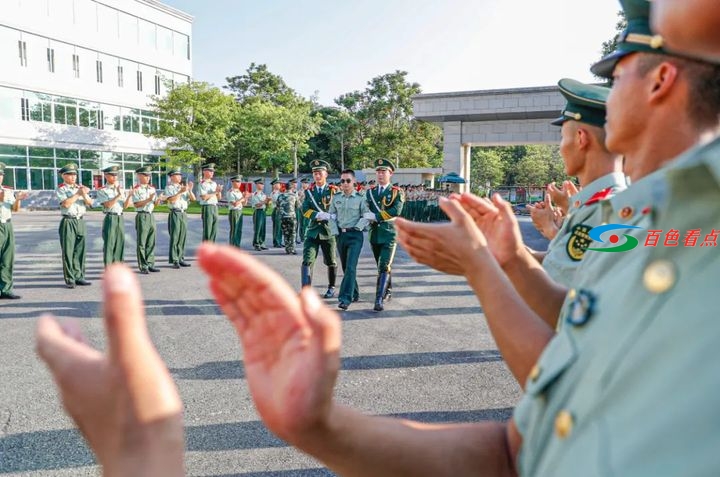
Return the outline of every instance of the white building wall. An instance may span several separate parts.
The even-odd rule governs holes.
[[[103,152],[100,157],[109,158],[108,152],[116,152],[115,159],[125,153],[159,156],[166,145],[139,132],[156,124],[146,113],[152,95],[166,93],[164,81],[187,82],[192,76],[191,43],[192,17],[154,0],[2,0],[0,19],[0,146],[19,145],[92,150]],[[156,89],[156,75],[162,78],[160,90]],[[138,73],[142,74],[142,89],[138,83]],[[64,102],[68,98],[66,109],[58,104]]]

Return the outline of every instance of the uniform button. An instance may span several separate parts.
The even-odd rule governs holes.
[[[623,219],[628,219],[632,217],[634,211],[632,207],[628,206],[626,206],[621,209],[619,213],[619,217]]]
[[[656,260],[648,265],[645,269],[643,276],[643,281],[646,288],[649,291],[656,294],[661,294],[672,288],[676,280],[676,271],[675,266],[671,261],[665,260]]]
[[[570,412],[565,410],[561,410],[556,416],[555,423],[555,432],[559,439],[563,439],[567,438],[571,434],[573,427],[573,418]]]
[[[578,200],[577,199],[574,203],[575,208],[576,207],[579,207],[581,204],[582,203]]]
[[[531,370],[529,374],[529,377],[531,381],[536,381],[539,376],[540,376],[541,372],[541,367],[537,364],[535,364]]]

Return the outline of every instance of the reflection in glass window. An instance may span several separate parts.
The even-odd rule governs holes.
[[[64,149],[56,148],[55,151],[55,156],[59,162],[63,161],[74,160],[77,164],[78,154],[78,149]]]
[[[27,167],[27,159],[24,154],[23,155],[11,156],[0,156],[0,162],[4,163],[8,166]]]
[[[93,171],[91,170],[81,169],[80,174],[79,182],[84,185],[91,188],[96,188],[93,186],[92,175]]]
[[[16,189],[20,189],[19,188],[15,183],[15,172],[16,172],[14,168],[6,168],[4,172],[5,174],[4,180],[4,184],[10,187],[12,187]]]
[[[174,52],[174,56],[182,58],[190,59],[189,42],[189,38],[188,36],[178,32],[173,32]]]
[[[53,148],[30,147],[28,152],[29,156],[34,157],[47,157],[51,158],[54,157],[54,153]]]
[[[31,168],[30,170],[31,182],[31,186],[32,190],[44,190],[43,183],[43,170],[36,168]]]
[[[173,32],[170,30],[161,26],[157,26],[157,40],[158,50],[162,52],[169,55],[173,53]]]
[[[19,155],[24,157],[27,153],[27,149],[26,146],[22,146],[6,145],[0,144],[0,155]]]
[[[60,124],[65,124],[66,119],[65,114],[65,105],[59,104],[55,104],[54,111],[54,115],[55,123]]]

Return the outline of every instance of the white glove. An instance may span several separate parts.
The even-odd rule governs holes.
[[[329,213],[325,212],[318,212],[315,217],[317,221],[326,221],[331,219],[331,215]]]
[[[377,220],[375,214],[371,212],[368,212],[363,214],[363,218],[370,221],[375,221]]]

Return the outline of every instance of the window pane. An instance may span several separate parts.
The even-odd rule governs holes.
[[[137,116],[133,116],[131,119],[132,123],[132,132],[140,133],[140,122],[138,117]]]
[[[55,180],[55,173],[54,169],[43,169],[43,179],[44,187],[46,190],[50,189],[54,189]]]
[[[64,124],[66,120],[65,115],[65,106],[63,105],[55,104],[55,123]]]
[[[177,32],[173,32],[174,50],[174,55],[177,57],[189,59],[189,53],[188,49],[189,45],[189,40],[188,36]]]
[[[153,51],[157,48],[156,31],[156,25],[147,21],[141,19],[139,20],[140,36],[140,43],[143,48],[147,48]]]
[[[42,169],[30,168],[31,184],[31,188],[34,190],[43,190],[43,180]]]
[[[45,122],[52,122],[52,104],[49,102],[43,102],[42,105],[42,120]]]
[[[0,155],[20,155],[24,157],[26,155],[27,151],[25,146],[21,146],[5,145],[0,144]]]
[[[6,168],[5,171],[5,175],[3,183],[7,186],[15,188],[18,188],[15,184],[15,169],[11,168]]]
[[[129,44],[136,45],[138,41],[138,19],[135,17],[122,12],[119,13],[120,33],[120,37],[124,44]]]
[[[67,106],[66,109],[66,124],[71,125],[77,125],[77,111],[76,107],[72,106]]]
[[[79,110],[79,126],[84,127],[89,127],[90,123],[89,118],[89,112],[87,109],[81,108]]]
[[[0,156],[0,162],[4,163],[8,166],[27,167],[27,159],[23,156]]]
[[[172,54],[173,50],[173,35],[172,31],[168,29],[161,26],[157,26],[157,46],[160,51],[167,54]]]
[[[124,175],[124,183],[123,187],[128,188],[133,187],[131,186],[135,183],[133,182],[134,176],[134,170],[133,172],[129,172],[125,171],[123,175]]]
[[[90,186],[91,183],[92,185],[92,171],[90,170],[81,170],[80,173],[80,183]]]
[[[55,155],[59,162],[62,160],[76,160],[78,157],[78,149],[55,149]]]
[[[0,88],[0,118],[9,119],[14,119],[18,120],[21,119],[20,109],[18,106],[20,103],[19,99],[22,97],[21,91],[17,90],[5,88]]]
[[[28,169],[15,169],[15,188],[23,190],[28,188],[27,176],[26,171]]]
[[[54,168],[54,159],[48,159],[32,158],[32,156],[29,160],[30,167],[47,167]]]
[[[47,157],[51,158],[54,157],[54,153],[53,148],[51,148],[29,147],[29,155],[35,157]]]

